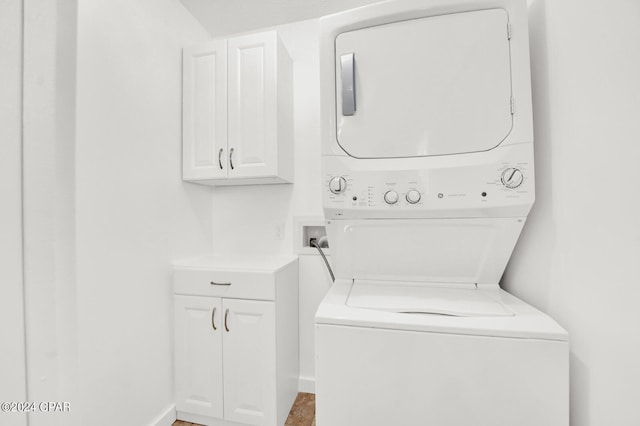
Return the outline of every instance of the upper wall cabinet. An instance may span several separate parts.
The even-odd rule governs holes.
[[[293,181],[293,160],[292,63],[275,30],[215,41],[185,49],[183,55],[183,179],[190,182],[214,185],[224,185],[266,183],[287,183]]]

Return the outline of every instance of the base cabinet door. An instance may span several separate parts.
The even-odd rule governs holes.
[[[223,352],[224,376],[224,419],[240,423],[264,426],[275,426],[276,412],[276,354],[275,309],[274,302],[236,299],[223,299],[223,307],[225,318],[225,326]]]
[[[223,382],[222,359],[222,334],[223,330],[222,317],[222,302],[221,298],[176,295],[174,300],[175,330],[175,387],[176,409],[180,411],[188,412],[199,415],[219,418],[223,417]]]

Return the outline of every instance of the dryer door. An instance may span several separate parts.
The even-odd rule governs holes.
[[[335,41],[336,53],[337,138],[340,145],[350,156],[361,158],[396,158],[454,154],[489,150],[501,144],[512,128],[510,56],[507,12],[501,8],[484,10],[427,17],[372,27],[339,34]]]

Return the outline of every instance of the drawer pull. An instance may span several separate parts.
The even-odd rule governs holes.
[[[227,309],[225,310],[224,325],[225,329],[228,333],[230,331],[228,327],[227,320],[229,312],[229,309]]]
[[[225,286],[230,286],[231,284],[231,282],[218,282],[212,281],[211,280],[210,285]]]
[[[217,329],[217,327],[215,325],[215,319],[216,307],[214,307],[212,313],[211,322],[213,330],[216,331]]]

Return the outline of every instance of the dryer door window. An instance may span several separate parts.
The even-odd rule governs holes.
[[[372,27],[339,34],[335,41],[336,53],[337,138],[340,145],[350,156],[361,158],[396,158],[454,154],[489,150],[500,144],[512,129],[510,55],[508,35],[508,15],[502,8],[427,17]]]

